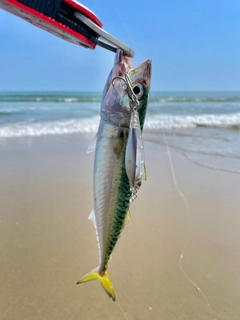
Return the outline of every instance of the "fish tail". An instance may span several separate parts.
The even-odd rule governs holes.
[[[116,298],[113,286],[109,276],[108,270],[107,269],[99,273],[99,267],[97,267],[89,273],[82,277],[77,283],[78,284],[86,282],[93,280],[99,280],[101,283],[104,289],[110,298],[114,301],[116,300]]]

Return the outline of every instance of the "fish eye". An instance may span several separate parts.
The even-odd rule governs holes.
[[[133,86],[133,91],[137,98],[140,99],[142,96],[144,92],[143,87],[144,86],[140,83],[138,83]]]

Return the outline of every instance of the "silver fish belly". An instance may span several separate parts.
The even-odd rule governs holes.
[[[94,169],[94,207],[96,222],[96,227],[99,239],[100,253],[100,261],[99,272],[104,271],[107,267],[109,259],[124,225],[124,221],[129,207],[129,201],[131,194],[128,178],[126,174],[125,163],[125,154],[128,130],[119,127],[115,127],[101,119],[99,130]]]

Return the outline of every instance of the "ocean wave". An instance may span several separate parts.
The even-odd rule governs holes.
[[[14,113],[14,115],[18,114],[19,115],[24,113],[24,110],[17,110],[13,108],[12,109],[10,108],[8,109],[0,109],[0,118],[3,117],[12,116]]]
[[[99,116],[94,116],[94,117],[75,119],[64,120],[44,122],[28,123],[17,123],[5,125],[0,127],[0,138],[15,137],[32,136],[53,135],[73,133],[92,133],[97,131],[99,120]],[[226,128],[236,130],[240,130],[240,113],[235,113],[224,115],[225,114],[218,115],[210,114],[190,116],[162,115],[148,116],[145,123],[144,130],[149,133],[159,132],[162,129],[182,129],[202,127],[207,128]]]
[[[151,116],[147,117],[147,120],[145,126],[145,130],[172,129],[179,129],[199,127],[218,128],[227,128],[236,130],[240,128],[240,113],[235,113],[233,114],[223,114],[217,115],[213,114],[191,115],[182,116],[178,115],[179,116],[173,115],[159,115]]]
[[[6,111],[0,111],[0,117],[3,116],[7,116],[12,114],[11,110],[10,112]]]
[[[16,103],[22,102],[29,103],[27,102],[46,103],[50,102],[55,103],[84,103],[101,102],[101,97],[34,97],[28,96],[30,97],[0,97],[0,102],[3,102]],[[150,97],[148,102],[159,103],[207,103],[212,102],[212,103],[235,102],[240,102],[240,99],[226,98],[190,98],[185,97],[180,98],[174,97],[168,97],[164,98],[160,97]]]
[[[87,109],[87,111],[92,110],[99,110],[99,104],[95,103],[91,103],[91,105],[70,105],[61,103],[61,104],[48,103],[39,105],[34,103],[24,104],[26,103],[12,104],[5,104],[7,103],[0,105],[0,116],[3,115],[10,115],[27,113],[26,117],[26,121],[29,114],[32,114],[36,112],[40,115],[44,115],[45,112],[57,112],[56,116],[57,115],[60,116],[65,112],[69,111],[69,110],[74,113],[83,111],[82,112],[84,113]]]
[[[34,97],[28,96],[30,97],[0,97],[0,102],[15,103],[19,103],[23,102],[27,103],[31,102],[42,103],[49,103],[47,102],[56,103],[81,103],[86,102],[84,103],[100,102],[102,98],[98,97]]]
[[[213,102],[211,103],[233,102],[240,101],[240,99],[223,97],[217,98],[200,98],[196,97],[192,98],[186,97],[167,97],[165,98],[155,97],[154,96],[149,99],[150,102],[169,103],[202,103]]]
[[[47,122],[28,124],[16,124],[5,126],[0,127],[0,138],[7,138],[28,137],[37,136],[54,135],[74,133],[89,133],[96,132],[98,127],[99,120],[99,116],[95,117],[77,120],[75,119],[63,121],[59,121]]]
[[[0,92],[0,102],[10,102],[14,103],[23,102],[31,102],[42,103],[51,102],[62,103],[93,102],[100,102],[102,96],[101,92]],[[158,92],[154,91],[150,93],[149,102],[166,103],[215,103],[236,102],[240,102],[240,93],[238,92],[182,92]]]

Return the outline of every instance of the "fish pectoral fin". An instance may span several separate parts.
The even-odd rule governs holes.
[[[130,224],[131,224],[131,217],[130,212],[131,211],[127,210],[124,222],[124,227],[125,227]]]
[[[96,230],[96,223],[95,214],[94,210],[92,210],[88,218],[93,224],[93,225],[95,228]]]
[[[115,140],[114,141],[113,150],[117,157],[119,157],[121,155],[123,148],[124,143],[123,142],[123,133],[122,131],[119,135],[119,137]]]
[[[99,280],[105,291],[112,300],[115,301],[116,299],[114,289],[109,276],[108,270],[102,271],[104,272],[99,273],[99,267],[97,267],[89,273],[82,277],[77,283],[78,284],[94,280]]]
[[[87,153],[90,153],[95,151],[96,147],[97,137],[97,133],[92,140],[88,148],[87,149]]]
[[[144,166],[143,177],[146,182],[147,179],[147,173],[145,163]]]

